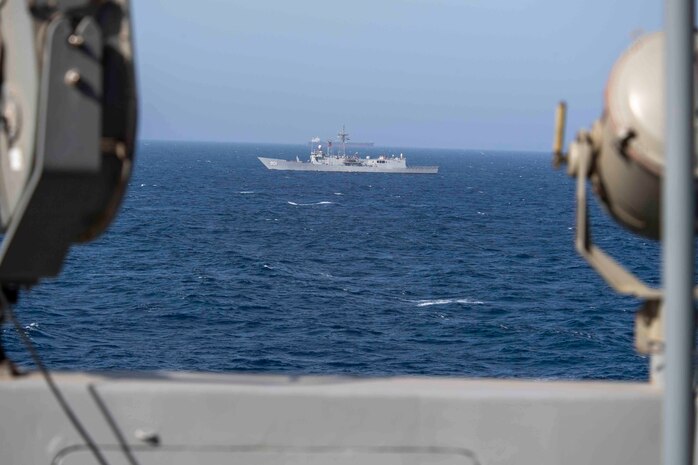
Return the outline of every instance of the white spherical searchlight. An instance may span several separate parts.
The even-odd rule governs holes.
[[[612,69],[605,92],[605,107],[601,118],[594,123],[591,131],[581,130],[569,147],[568,154],[562,153],[566,105],[561,101],[556,116],[556,132],[553,150],[555,167],[566,162],[569,175],[577,178],[577,204],[576,249],[615,291],[644,299],[645,303],[636,320],[636,348],[642,353],[651,353],[654,346],[661,344],[661,320],[658,316],[662,291],[648,286],[592,243],[586,196],[586,180],[590,180],[595,193],[611,216],[626,228],[647,238],[661,239],[661,186],[664,169],[665,116],[664,37],[663,33],[654,33],[640,38],[621,56]]]

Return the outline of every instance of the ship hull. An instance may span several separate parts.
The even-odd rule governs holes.
[[[422,166],[402,167],[388,168],[367,166],[328,165],[297,161],[291,161],[280,159],[276,159],[261,157],[257,157],[264,166],[271,170],[294,171],[334,172],[379,173],[408,174],[438,174],[438,166]]]

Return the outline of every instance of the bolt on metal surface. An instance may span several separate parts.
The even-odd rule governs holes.
[[[68,38],[68,43],[73,46],[78,47],[82,46],[84,43],[84,38],[82,35],[76,34],[71,34]]]
[[[79,71],[75,69],[69,69],[66,73],[64,79],[64,80],[67,85],[74,86],[78,84],[80,82],[81,78]]]

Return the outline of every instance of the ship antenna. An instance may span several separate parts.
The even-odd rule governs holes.
[[[342,156],[345,157],[346,155],[346,141],[350,140],[345,130],[345,125],[342,125],[342,130],[338,133],[338,137],[342,144]]]

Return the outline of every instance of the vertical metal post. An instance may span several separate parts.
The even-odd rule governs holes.
[[[665,148],[666,162],[662,191],[663,229],[662,233],[664,305],[666,356],[663,420],[663,464],[668,465],[688,465],[693,463],[693,448],[695,412],[692,381],[693,377],[692,357],[694,346],[693,278],[694,262],[693,227],[694,208],[693,191],[693,162],[694,150],[693,127],[693,105],[694,9],[693,0],[666,0],[665,19],[665,59],[666,73],[665,90],[666,100],[665,117],[666,137]]]

